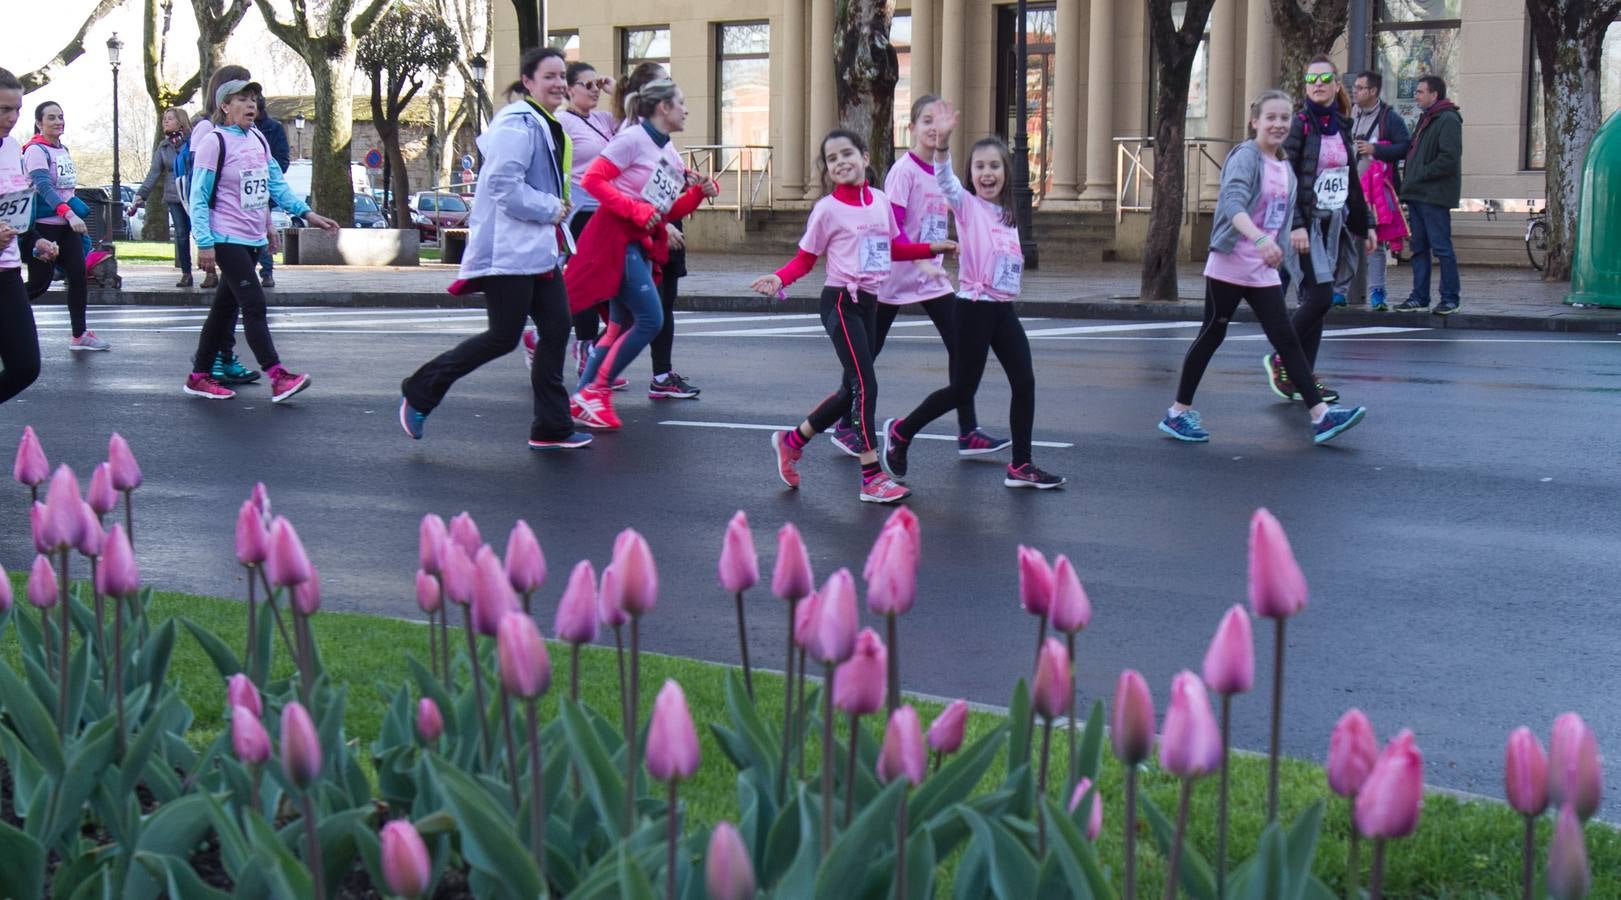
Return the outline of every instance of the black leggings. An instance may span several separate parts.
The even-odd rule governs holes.
[[[960,400],[954,386],[958,378],[957,365],[957,347],[959,339],[956,316],[957,299],[949,294],[919,303],[932,322],[946,347],[948,358],[948,385],[932,392],[909,414],[903,419],[899,429],[903,437],[910,439],[923,427],[956,407],[958,422],[958,435],[965,435],[977,428],[977,419],[973,396],[969,395],[966,402]],[[884,304],[879,307],[877,336],[874,351],[875,356],[881,351],[890,330],[902,307],[896,305]]]
[[[594,342],[600,334],[604,304],[597,304],[572,314],[572,325],[576,339],[582,342]],[[586,225],[594,214],[595,209],[575,215],[568,226],[577,247]]]
[[[42,296],[49,289],[55,269],[60,268],[64,274],[68,290],[67,305],[69,310],[73,337],[79,337],[87,330],[86,314],[88,295],[86,261],[82,237],[65,224],[51,224],[42,222],[35,225],[37,236],[55,243],[59,249],[57,257],[51,263],[35,259],[25,252],[24,256],[28,261],[28,296],[36,298]]]
[[[820,312],[823,325],[831,340],[843,370],[840,388],[821,402],[807,417],[814,433],[821,433],[845,415],[851,416],[851,424],[861,435],[865,452],[876,452],[873,418],[876,413],[877,382],[873,362],[872,342],[876,335],[878,303],[874,295],[864,292],[852,295],[845,289],[826,287],[821,293]]]
[[[958,370],[954,385],[958,407],[972,404],[983,375],[990,352],[994,352],[1007,377],[1011,390],[1009,421],[1013,441],[1012,462],[1015,467],[1031,463],[1035,388],[1032,357],[1028,340],[1012,302],[957,300],[956,305],[957,344],[956,361]]]
[[[658,284],[658,288],[664,317],[663,327],[650,343],[650,356],[654,377],[673,371],[672,356],[673,341],[675,332],[674,305],[678,294],[679,278],[666,273]]]
[[[24,282],[20,270],[15,268],[0,269],[0,403],[7,401],[34,383],[40,373],[41,359],[35,322]],[[22,240],[22,234],[15,239]]]
[[[1299,302],[1291,320],[1291,327],[1299,338],[1308,366],[1314,371],[1324,327],[1324,321],[1332,305],[1333,286],[1331,282],[1320,284],[1316,283],[1309,256],[1303,255],[1300,260],[1303,271],[1302,280],[1298,288]]]
[[[537,327],[538,345],[530,373],[534,401],[531,440],[562,440],[573,432],[567,393],[563,385],[562,369],[569,330],[569,310],[560,270],[548,278],[537,278],[531,275],[487,276],[478,283],[486,298],[487,330],[464,341],[423,365],[401,385],[403,394],[412,407],[424,413],[434,411],[457,380],[485,364],[517,348],[527,319],[532,319]]]
[[[1225,338],[1228,324],[1240,303],[1247,300],[1268,339],[1281,358],[1285,369],[1309,408],[1322,401],[1299,338],[1288,320],[1281,286],[1243,286],[1207,277],[1203,327],[1186,354],[1176,397],[1178,403],[1191,405],[1195,393],[1213,355]]]
[[[267,370],[278,364],[279,360],[267,321],[266,299],[255,270],[259,248],[230,244],[218,244],[213,248],[219,273],[219,283],[214,300],[203,326],[193,366],[194,373],[210,374],[217,355],[230,350],[233,345],[232,332],[240,310],[242,329],[260,367]]]

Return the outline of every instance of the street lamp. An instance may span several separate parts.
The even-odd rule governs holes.
[[[295,115],[294,122],[298,137],[298,158],[303,159],[303,153],[302,140],[306,122],[305,116],[301,112]]]
[[[106,43],[107,53],[112,72],[113,132],[113,193],[114,214],[107,238],[112,238],[111,232],[116,228],[124,227],[121,190],[120,163],[119,94],[119,81],[120,55],[123,45],[115,31]]]
[[[475,149],[478,155],[478,161],[481,169],[482,159],[482,152],[477,148],[476,139],[481,135],[485,77],[487,73],[487,60],[480,52],[468,60],[474,82],[476,98],[476,107],[473,120],[474,127]]]
[[[1013,150],[1014,162],[1014,181],[1013,188],[1016,216],[1025,268],[1032,270],[1039,268],[1037,247],[1034,239],[1032,215],[1033,195],[1030,184],[1029,147],[1027,124],[1028,108],[1027,0],[1018,0],[1016,12],[1017,20],[1016,59],[1013,75],[1017,83],[1015,125]]]

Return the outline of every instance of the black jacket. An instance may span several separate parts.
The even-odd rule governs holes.
[[[1374,159],[1391,164],[1393,183],[1399,194],[1401,183],[1401,164],[1406,158],[1412,140],[1404,120],[1393,107],[1381,101],[1380,106],[1381,113],[1377,131],[1382,142],[1374,146],[1373,155]],[[1351,140],[1366,140],[1365,135],[1353,134]]]
[[[1302,228],[1314,218],[1317,200],[1315,189],[1321,143],[1324,137],[1316,126],[1311,123],[1308,113],[1301,111],[1296,114],[1283,148],[1298,180],[1294,228]],[[1359,178],[1355,177],[1353,166],[1346,208],[1346,226],[1357,237],[1364,237],[1368,231],[1369,217]],[[1341,116],[1339,133],[1329,139],[1344,141],[1348,160],[1354,162],[1356,158],[1349,123]]]

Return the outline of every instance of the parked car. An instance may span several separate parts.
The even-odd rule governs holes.
[[[412,219],[423,241],[437,241],[440,229],[464,227],[470,214],[470,206],[465,199],[455,194],[443,192],[423,192],[413,195],[410,204]]]
[[[144,206],[132,216],[127,215],[130,208],[135,202],[137,185],[121,184],[122,211],[126,214],[123,231],[116,237],[134,240],[140,240],[144,230],[146,211]],[[113,193],[111,184],[102,186],[106,196],[110,199]],[[166,211],[166,207],[160,203],[160,207]]]
[[[382,210],[373,196],[370,192],[356,192],[354,196],[354,228],[387,228],[388,226]]]

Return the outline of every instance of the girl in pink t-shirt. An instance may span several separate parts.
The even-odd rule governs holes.
[[[927,243],[910,243],[903,238],[887,195],[868,186],[869,155],[863,138],[852,132],[837,128],[822,141],[820,156],[825,194],[813,207],[797,256],[774,274],[756,279],[751,289],[768,296],[779,295],[786,286],[809,273],[819,257],[826,257],[826,279],[820,302],[821,320],[835,348],[843,373],[840,389],[818,405],[797,428],[771,435],[779,476],[791,489],[799,486],[798,462],[805,444],[848,412],[859,435],[862,472],[861,501],[892,504],[910,495],[910,490],[885,475],[878,462],[873,424],[877,387],[873,364],[873,339],[877,331],[877,292],[887,282],[893,261],[925,259],[956,250],[956,243],[943,239]]]

